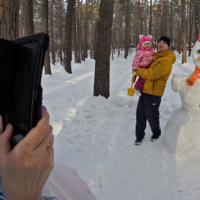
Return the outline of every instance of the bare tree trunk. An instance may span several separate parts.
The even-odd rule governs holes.
[[[79,46],[81,46],[80,35],[80,25],[81,27],[80,22],[81,24],[80,19],[80,4],[79,0],[77,0],[77,36],[76,34],[77,40],[77,47],[78,59],[78,63],[81,63],[81,52],[80,51],[81,47]]]
[[[74,5],[73,18],[73,22],[72,27],[73,29],[72,33],[73,31],[73,45],[74,55],[75,63],[79,63],[78,53],[77,42],[77,36],[76,23],[77,19],[76,21],[76,9]]]
[[[179,54],[181,54],[182,50],[181,46],[182,47],[183,47],[182,43],[183,39],[182,34],[183,36],[182,32],[181,27],[182,29],[181,20],[180,18],[179,23],[179,27],[181,28],[178,29],[179,35],[178,34],[179,48]]]
[[[65,26],[65,32],[64,49],[64,67],[67,72],[71,74],[72,72],[71,68],[71,64],[72,48],[71,50],[72,42],[72,27],[73,11],[74,11],[73,7],[75,4],[75,0],[68,0],[67,10]]]
[[[90,25],[91,23],[90,28],[90,57],[92,60],[93,56],[93,50],[92,52],[93,48],[93,0],[91,0],[91,14],[90,18],[91,16],[90,21]]]
[[[127,0],[126,4],[127,2],[126,8],[127,6],[126,11],[126,23],[125,28],[126,26],[125,31],[125,35],[124,46],[125,50],[124,57],[125,58],[127,59],[128,55],[128,42],[129,28],[129,0]]]
[[[54,42],[54,38],[53,23],[53,0],[50,0],[50,25],[51,29],[50,27],[51,32],[50,36],[51,34],[51,50],[52,64],[55,65],[55,57]]]
[[[170,10],[170,27],[169,31],[171,31],[169,33],[171,41],[171,45],[173,48],[173,26],[174,28],[173,23],[173,10],[171,5]]]
[[[197,0],[197,4],[198,16],[199,30],[200,32],[200,0]]]
[[[20,30],[19,37],[24,37],[25,35],[25,7],[24,0],[20,0],[20,11],[21,9],[20,16]]]
[[[80,13],[80,32],[79,36],[80,40],[80,64],[81,62],[83,53],[82,46],[83,48],[82,37],[82,14],[83,0],[81,0]]]
[[[196,38],[198,38],[200,26],[198,25],[200,25],[199,12],[198,5],[200,4],[199,1],[200,0],[196,0],[196,6],[197,4],[195,11],[196,9],[196,17],[195,21],[196,27]]]
[[[139,9],[135,9],[135,13],[133,13],[134,15],[134,22],[133,26],[135,31],[134,38],[134,46],[135,48],[138,40],[139,34],[138,28],[139,30],[138,25],[138,19],[137,10]]]
[[[58,43],[59,39],[59,4],[60,4],[59,0],[57,1],[58,0],[53,0],[53,26],[57,28],[55,29],[54,27],[53,30],[53,35],[54,39],[53,43],[54,47],[55,58],[55,62],[58,62],[58,53],[59,47]]]
[[[44,32],[44,0],[42,0],[40,4],[41,14],[41,32]],[[21,0],[23,1],[25,0]]]
[[[99,17],[98,19],[99,14],[98,16],[99,12],[99,0],[97,0],[96,12],[95,23],[94,39],[94,46],[93,44],[94,48],[93,47],[94,51],[94,57],[93,55],[94,59],[96,59],[96,55],[97,45],[97,40],[98,26],[98,21]]]
[[[115,16],[114,31],[113,35],[114,41],[113,43],[114,47],[113,46],[114,49],[114,55],[116,51],[117,41],[117,26],[118,12],[118,0],[116,0],[115,12]]]
[[[123,11],[121,8],[121,16],[119,13],[118,24],[119,22],[118,31],[118,58],[120,54],[120,40],[122,31],[121,28],[122,30],[123,18]]]
[[[8,1],[2,0],[0,0],[0,37],[5,39],[12,40],[16,39],[18,38],[18,34],[19,12],[19,0],[14,0],[16,1],[10,0],[6,0]]]
[[[150,0],[150,14],[149,27],[149,33],[151,36],[152,32],[152,0]]]
[[[25,34],[26,36],[33,35],[34,33],[33,15],[33,0],[24,0],[25,5],[24,9],[25,7],[25,30],[26,34]]]
[[[43,17],[44,15],[43,20],[44,20],[43,22],[44,24],[43,23],[44,30],[43,28],[44,33],[48,34],[48,0],[43,0]],[[50,61],[49,48],[48,49],[46,52],[44,66],[45,64],[45,74],[49,74],[51,75]]]
[[[138,8],[139,22],[140,27],[139,25],[140,28],[139,31],[139,34],[142,34],[142,16],[140,4],[140,0],[138,0]]]
[[[140,28],[142,35],[143,33],[143,20],[144,22],[143,17],[143,0],[142,1],[142,5],[139,6],[141,6],[140,11]],[[139,1],[140,1],[141,0],[139,0]]]
[[[88,40],[87,36],[88,32],[87,34],[88,24],[88,0],[86,0],[86,4],[85,15],[85,23],[84,38],[84,62],[86,57],[87,58],[88,57],[87,50],[87,40]]]
[[[64,0],[60,0],[59,11],[59,38],[58,42],[59,48],[59,53],[58,53],[60,60],[61,66],[63,63],[63,54],[62,56],[63,52],[63,44],[62,40],[63,36],[63,10]]]
[[[187,40],[186,25],[186,4],[185,0],[181,0],[182,6],[182,44],[183,48],[182,59],[182,64],[187,63]]]
[[[144,27],[143,29],[144,31],[144,35],[147,35],[147,17],[145,13],[143,13],[143,19],[144,25],[143,23]],[[143,8],[143,10],[144,10],[144,9]]]
[[[168,16],[169,15],[168,8],[168,4],[167,6],[168,0],[163,1],[166,2],[164,4],[164,8],[163,21],[164,25],[163,23],[163,33],[164,35],[168,35],[169,37],[168,26],[168,21],[169,23]]]
[[[180,55],[181,51],[181,47],[180,49],[181,46],[182,34],[181,28],[182,26],[180,24],[180,20],[177,20],[177,32],[176,30],[177,34],[177,50]]]
[[[192,17],[193,23],[194,28],[193,29],[194,33],[192,38],[192,42],[195,43],[197,38],[198,30],[197,24],[196,21],[196,8],[193,7],[193,13]]]
[[[133,3],[129,0],[129,8],[130,6],[129,11],[129,21],[128,26],[129,26],[128,41],[128,50],[130,54],[131,49],[132,35],[132,28],[131,30],[132,21],[131,23],[133,12],[132,14],[130,7],[131,9],[131,3]]]
[[[137,32],[136,43],[136,47],[139,42],[139,35],[142,34],[140,28],[140,22],[141,24],[140,17],[140,0],[138,2],[138,6],[137,19]]]
[[[155,0],[156,10],[156,29],[155,40],[157,45],[158,38],[157,34],[158,36],[158,13],[157,4],[157,0]]]
[[[98,31],[97,50],[96,60],[95,67],[94,89],[94,96],[102,95],[106,98],[108,98],[110,94],[109,92],[110,82],[110,53],[111,37],[111,33],[113,14],[113,0],[101,0],[99,15]]]
[[[190,1],[189,10],[189,48],[188,55],[190,58],[191,54],[191,50],[192,36],[192,23],[193,19],[192,21],[192,15],[191,17],[192,13],[192,6]]]
[[[163,26],[164,26],[163,22],[164,24],[163,20],[164,22],[163,17],[163,0],[161,0],[161,18],[160,22],[161,20],[160,29],[160,36],[164,35]]]

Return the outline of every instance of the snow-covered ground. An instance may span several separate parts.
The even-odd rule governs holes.
[[[126,59],[115,56],[114,61],[111,60],[110,81],[110,96],[108,100],[101,96],[97,97],[93,97],[94,74],[95,60],[88,59],[80,64],[76,64],[72,63],[72,70],[73,74],[66,73],[61,65],[52,66],[52,76],[48,75],[43,75],[42,84],[44,92],[43,101],[49,112],[51,117],[50,122],[54,129],[55,141],[55,161],[65,164],[76,169],[81,178],[85,180],[98,200],[196,200],[200,199],[200,163],[190,163],[185,161],[180,157],[178,158],[168,150],[165,144],[163,135],[165,126],[168,120],[174,111],[181,107],[181,102],[179,94],[172,91],[171,86],[171,80],[174,74],[181,74],[185,75],[190,74],[194,71],[195,66],[191,57],[188,57],[188,64],[181,65],[181,55],[176,54],[177,60],[173,67],[172,73],[169,78],[160,108],[160,118],[162,134],[159,140],[153,143],[150,140],[151,134],[151,129],[147,125],[146,135],[141,146],[134,146],[135,136],[136,109],[138,98],[135,94],[133,97],[127,96],[127,90],[131,84],[131,66],[134,54]]]

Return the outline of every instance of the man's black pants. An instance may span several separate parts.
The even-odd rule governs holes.
[[[161,97],[147,94],[143,93],[142,92],[137,106],[136,123],[136,135],[137,139],[143,139],[145,135],[145,133],[147,119],[149,123],[154,136],[159,136],[161,133],[159,121],[159,108],[161,100]]]

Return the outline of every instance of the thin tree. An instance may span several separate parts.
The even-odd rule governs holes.
[[[188,55],[190,58],[191,54],[191,50],[192,36],[192,24],[193,26],[192,19],[192,5],[190,1],[189,8],[189,48]]]
[[[139,28],[139,34],[138,34],[139,35],[139,34],[142,34],[142,12],[141,12],[141,5],[140,5],[140,0],[138,0],[138,23],[139,23],[138,29]],[[140,28],[139,27],[140,27]]]
[[[150,0],[150,14],[149,27],[149,33],[151,36],[152,32],[152,0]]]
[[[20,22],[20,26],[19,37],[24,37],[25,35],[25,6],[24,1],[26,0],[20,0],[20,18],[19,16]]]
[[[121,11],[118,15],[118,37],[117,41],[118,39],[117,45],[118,43],[118,58],[120,54],[120,39],[122,38],[122,34],[123,24],[122,26],[123,22],[123,9],[121,9]]]
[[[187,63],[187,39],[186,24],[186,2],[185,0],[181,0],[182,6],[182,44],[183,48],[182,59],[182,64]]]
[[[200,0],[197,0],[197,4],[198,16],[199,28],[200,30]]]
[[[72,28],[73,38],[72,42],[73,40],[73,45],[74,57],[75,63],[79,63],[78,53],[77,36],[77,30],[76,26],[77,22],[76,24],[77,20],[75,19],[77,19],[76,14],[76,7],[74,6],[73,10],[74,9],[73,13]],[[75,4],[76,4],[76,0],[75,0]]]
[[[52,64],[55,65],[55,57],[54,42],[54,38],[53,23],[53,17],[54,13],[53,8],[53,0],[50,0],[50,28],[51,42],[51,50]]]
[[[72,43],[72,25],[73,13],[74,9],[73,8],[75,5],[75,0],[68,0],[67,9],[65,25],[65,32],[64,49],[64,68],[67,72],[71,74],[72,73],[71,66],[71,59],[72,53],[71,49]]]
[[[22,8],[24,8],[25,14],[25,35],[27,36],[32,35],[34,34],[34,30],[33,15],[33,0],[24,0],[24,2],[22,2],[26,5]]]
[[[128,51],[129,47],[128,44],[129,40],[128,35],[129,37],[129,16],[130,18],[129,13],[129,0],[127,0],[126,3],[126,23],[125,27],[126,25],[125,32],[125,36],[124,45],[125,49],[124,58],[126,58],[127,60],[128,55]]]
[[[157,0],[155,0],[155,5],[156,13],[156,17],[155,15],[156,19],[155,32],[155,38],[154,36],[156,43],[158,39],[158,9]]]
[[[99,9],[99,0],[97,0],[96,7],[95,23],[94,40],[94,46],[93,44],[94,57],[93,55],[94,59],[96,59],[96,55],[97,43],[97,39],[98,27],[98,23]]]
[[[113,16],[113,0],[101,0],[99,14],[98,30],[97,49],[96,59],[95,66],[94,88],[94,96],[102,95],[106,98],[108,98],[110,94],[109,92],[110,80],[110,56],[111,36],[111,32]]]
[[[169,27],[170,25],[169,32],[169,33],[171,41],[171,46],[173,47],[174,46],[173,43],[174,43],[173,36],[173,28],[174,30],[173,21],[173,9],[171,5],[170,10],[170,20]]]
[[[62,40],[63,36],[63,12],[64,0],[59,0],[59,5],[60,3],[59,8],[59,37],[58,41],[59,49],[58,57],[59,55],[61,66],[63,63],[63,54],[62,56],[63,52],[63,44]]]
[[[141,16],[140,11],[140,0],[139,0],[137,4],[138,6],[138,8],[137,11],[138,9],[137,13],[135,12],[137,20],[137,30],[136,28],[137,32],[136,35],[136,39],[135,48],[139,42],[139,35],[143,33],[141,31],[143,30],[140,30],[141,17],[139,16]]]
[[[85,20],[84,35],[84,45],[83,43],[84,47],[84,59],[83,59],[85,62],[85,58],[89,57],[88,56],[87,51],[87,45],[88,47],[87,43],[88,39],[87,35],[88,31],[88,0],[86,0],[85,11]]]
[[[199,28],[199,22],[198,15],[199,13],[197,5],[196,7],[195,11],[196,9],[195,23],[196,34],[196,38],[198,38]]]
[[[80,25],[79,30],[79,37],[78,35],[79,39],[79,46],[80,58],[80,62],[81,64],[82,56],[82,14],[83,0],[81,0],[80,4],[79,15],[79,27]]]
[[[164,35],[164,30],[163,29],[164,25],[163,22],[164,24],[164,20],[163,17],[164,19],[163,8],[163,0],[161,0],[161,13],[160,26],[160,35]]]
[[[168,18],[169,13],[168,11],[168,7],[167,3],[168,5],[168,0],[165,0],[164,8],[163,21],[164,25],[163,23],[163,34],[165,35],[169,35],[168,26],[169,28],[168,23],[170,20]]]
[[[92,60],[93,56],[93,14],[94,16],[93,11],[93,3],[94,5],[93,0],[91,0],[91,5],[90,20],[90,57]]]
[[[43,32],[47,34],[48,34],[49,30],[48,32],[48,0],[43,0],[43,5],[42,3],[43,9]],[[45,74],[49,74],[51,75],[50,61],[49,48],[48,49],[46,52],[44,64],[45,66]]]
[[[77,36],[76,34],[77,40],[77,45],[78,59],[78,63],[81,63],[81,36],[80,38],[81,32],[81,16],[80,11],[81,13],[80,4],[79,0],[77,0]]]

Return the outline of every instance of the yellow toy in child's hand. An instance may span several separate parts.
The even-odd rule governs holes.
[[[133,75],[132,80],[131,88],[128,88],[127,93],[129,96],[133,96],[134,95],[133,84],[135,80],[135,76],[137,76],[132,72]]]

